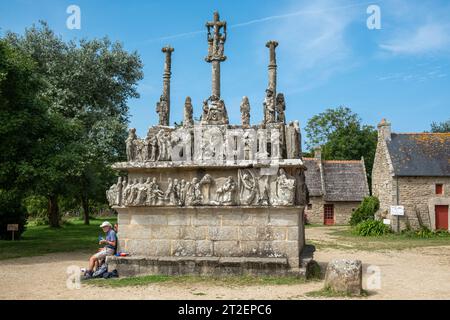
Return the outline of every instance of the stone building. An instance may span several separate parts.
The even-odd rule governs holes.
[[[150,127],[145,137],[137,137],[135,129],[130,129],[126,142],[127,162],[116,163],[112,167],[121,173],[121,179],[107,191],[108,202],[118,211],[119,237],[119,250],[131,253],[130,257],[109,257],[108,261],[110,268],[117,268],[122,275],[150,274],[288,274],[305,275],[312,260],[312,250],[305,246],[303,213],[307,197],[303,162],[301,158],[301,137],[298,121],[286,123],[284,95],[277,92],[276,82],[277,68],[275,50],[278,42],[270,41],[265,45],[269,48],[268,85],[262,106],[265,116],[262,124],[250,124],[250,100],[244,96],[241,105],[241,125],[230,124],[224,100],[220,97],[220,63],[225,61],[224,46],[227,36],[226,21],[221,21],[216,11],[213,21],[207,22],[208,54],[204,60],[212,65],[212,95],[204,100],[200,121],[194,122],[192,100],[187,96],[184,108],[183,126],[170,126],[170,87],[172,48],[167,46],[162,50],[165,55],[165,70],[163,74],[163,91],[156,108],[159,115],[159,125]]]
[[[339,225],[348,223],[353,211],[359,206],[364,197],[369,196],[369,191],[364,160],[323,160],[321,156],[320,148],[316,148],[314,158],[302,158],[307,168],[305,173],[306,183],[309,194],[309,202],[305,210],[306,218],[309,223],[329,225]]]
[[[380,199],[380,216],[389,219],[392,229],[396,231],[409,227],[414,228],[425,226],[433,230],[440,229],[448,230],[450,198],[450,133],[391,133],[391,124],[384,119],[378,124],[378,140],[372,175],[372,185],[373,195]],[[391,215],[392,206],[403,206],[404,216]]]

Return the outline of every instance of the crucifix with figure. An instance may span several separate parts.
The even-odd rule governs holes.
[[[226,56],[224,54],[224,46],[227,36],[226,21],[220,21],[219,12],[214,12],[213,20],[206,23],[207,30],[208,54],[205,59],[205,61],[212,64],[212,94],[204,103],[202,119],[202,124],[228,124],[228,117],[224,102],[224,101],[220,99],[221,94],[220,89],[220,63],[226,60]]]

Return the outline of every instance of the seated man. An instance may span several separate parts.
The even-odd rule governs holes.
[[[116,233],[113,228],[111,224],[107,220],[100,225],[101,229],[102,228],[106,235],[105,239],[101,239],[99,242],[100,245],[106,245],[101,249],[97,253],[90,257],[89,262],[89,266],[85,274],[85,278],[91,278],[93,274],[94,269],[97,263],[103,260],[108,256],[114,256],[117,243],[117,238]]]

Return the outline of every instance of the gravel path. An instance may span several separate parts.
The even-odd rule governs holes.
[[[305,293],[320,289],[323,285],[323,281],[309,282],[305,284],[287,285],[244,286],[235,287],[203,283],[195,284],[175,284],[163,283],[137,287],[110,288],[96,287],[82,283],[80,289],[68,289],[66,283],[68,278],[67,271],[68,266],[85,266],[89,253],[61,253],[35,257],[6,260],[0,261],[0,299],[183,299],[305,299]],[[380,272],[381,285],[379,289],[369,289],[369,295],[366,299],[450,299],[450,247],[440,247],[420,248],[398,251],[372,252],[349,250],[325,249],[315,252],[315,259],[324,267],[332,258],[356,258],[362,260],[365,271],[368,266],[376,266]],[[328,237],[326,228],[308,228],[307,237],[317,239],[324,237]],[[367,275],[363,280],[363,287],[367,288]]]

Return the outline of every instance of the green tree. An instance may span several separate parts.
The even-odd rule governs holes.
[[[120,43],[112,43],[108,38],[65,42],[51,31],[45,22],[41,22],[39,26],[34,26],[26,30],[23,37],[9,32],[6,37],[10,43],[28,53],[37,63],[37,70],[47,84],[41,95],[49,102],[49,111],[71,121],[79,127],[80,135],[77,147],[71,146],[80,152],[74,160],[67,159],[74,167],[74,177],[65,181],[74,182],[68,191],[79,200],[84,214],[85,224],[89,223],[90,204],[94,201],[106,201],[105,191],[114,180],[115,175],[109,167],[111,163],[125,159],[125,148],[124,143],[127,134],[128,114],[127,99],[140,97],[137,91],[137,82],[142,79],[142,62],[136,52],[130,53],[126,52]]]
[[[46,108],[38,97],[39,90],[41,83],[34,73],[35,65],[32,60],[0,39],[0,134],[2,138],[0,142],[0,239],[8,239],[11,233],[6,230],[6,224],[19,224],[19,235],[24,231],[26,220],[26,212],[22,202],[25,194],[29,187],[30,181],[27,176],[23,174],[34,156],[35,144],[45,133]]]
[[[438,123],[434,122],[431,125],[431,132],[436,133],[449,133],[450,131],[450,119],[446,121]]]
[[[307,145],[310,149],[318,145],[322,145],[322,158],[328,160],[359,160],[364,157],[366,169],[370,185],[371,172],[375,154],[377,142],[377,132],[372,126],[362,125],[359,116],[346,107],[339,107],[335,109],[328,109],[324,112],[314,116],[309,120],[305,129],[307,140]]]

